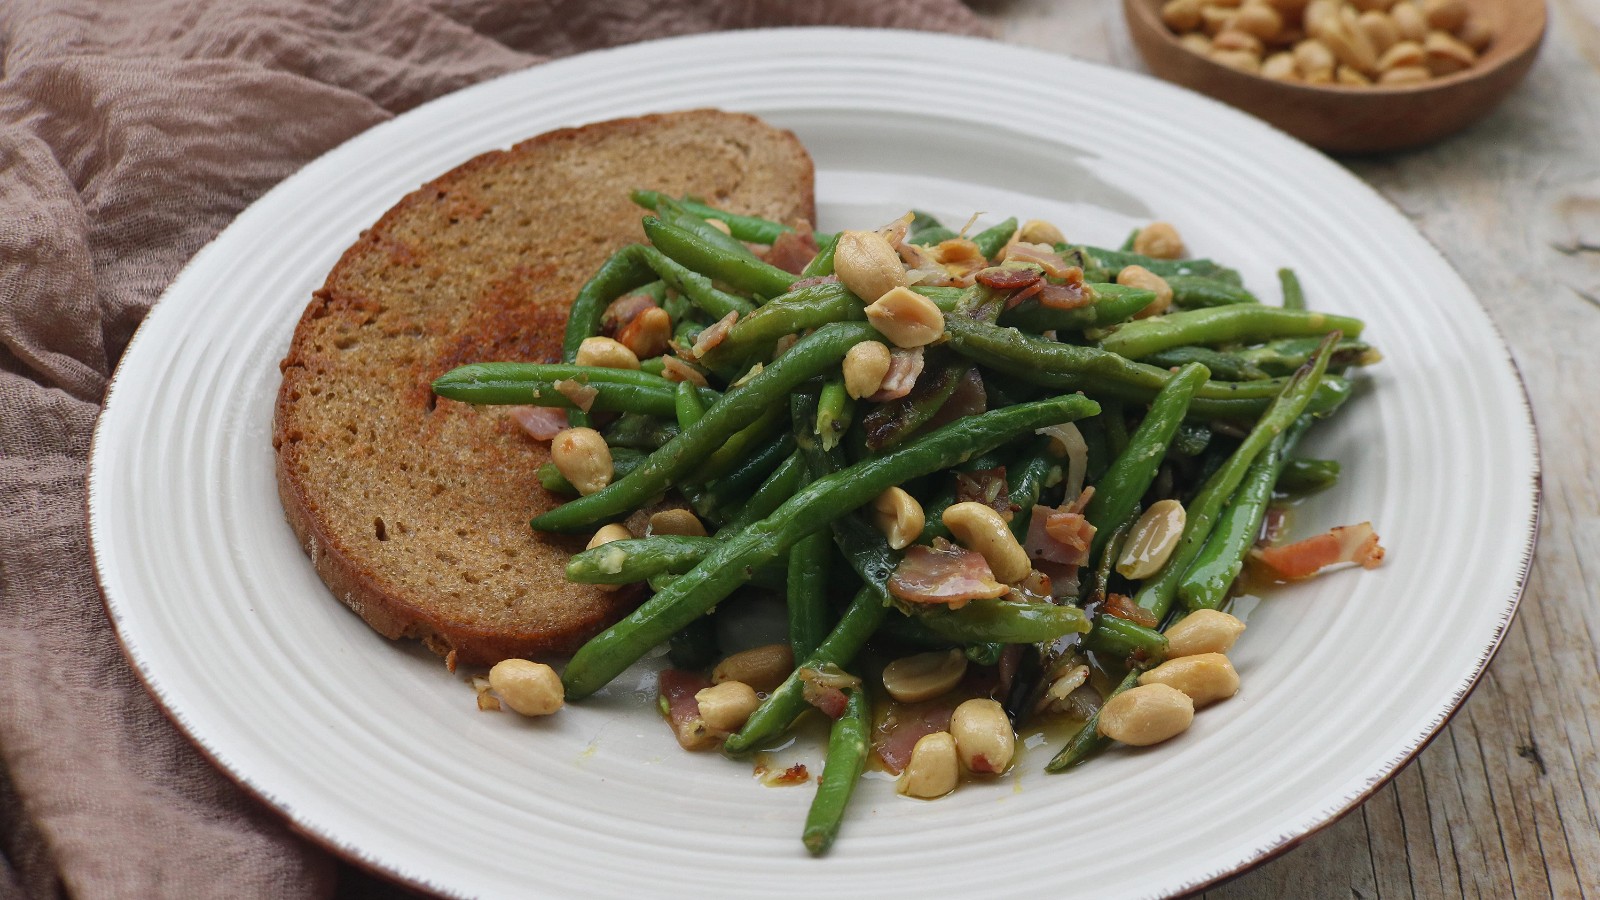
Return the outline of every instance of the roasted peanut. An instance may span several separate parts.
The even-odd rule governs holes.
[[[1016,235],[1017,242],[1036,243],[1051,245],[1065,243],[1066,239],[1062,231],[1055,225],[1047,221],[1034,219],[1025,221]]]
[[[501,661],[492,667],[489,674],[490,685],[503,703],[519,714],[532,717],[549,715],[560,709],[564,702],[564,688],[559,677],[550,666],[518,658]]]
[[[748,685],[758,692],[769,693],[777,688],[794,669],[794,660],[792,648],[788,643],[775,643],[749,649],[730,655],[717,664],[712,673],[712,682],[738,681]]]
[[[1189,696],[1198,708],[1233,696],[1239,688],[1239,677],[1228,658],[1220,653],[1206,653],[1170,659],[1141,675],[1139,685],[1159,683],[1174,687]]]
[[[1214,36],[1232,25],[1236,17],[1236,9],[1213,4],[1203,6],[1201,12],[1202,21],[1201,28],[1207,36]]]
[[[894,288],[907,286],[908,282],[905,268],[893,247],[882,234],[868,231],[845,231],[840,234],[835,253],[835,272],[846,288],[868,303],[872,303]]]
[[[898,347],[911,348],[927,345],[939,339],[944,333],[944,316],[932,300],[900,285],[888,291],[865,309],[869,323]]]
[[[716,733],[729,734],[741,728],[760,703],[755,690],[750,686],[738,681],[725,681],[699,691],[695,695],[701,718],[707,728]]]
[[[1213,52],[1243,52],[1259,59],[1264,48],[1261,39],[1252,34],[1233,26],[1217,34],[1212,41]],[[1141,238],[1149,228],[1140,231]],[[1138,242],[1136,238],[1135,251],[1138,252]],[[1161,258],[1178,258],[1176,257],[1157,257]],[[1143,255],[1155,255],[1149,253]]]
[[[1435,31],[1428,34],[1423,43],[1426,66],[1434,76],[1444,76],[1469,68],[1476,60],[1476,53],[1468,46],[1450,35],[1440,31]]]
[[[1032,567],[1028,556],[1000,514],[985,504],[973,501],[954,503],[945,509],[941,519],[962,546],[980,553],[988,563],[996,579],[1004,584],[1015,584],[1027,577]]]
[[[1479,18],[1469,16],[1456,31],[1456,37],[1476,52],[1481,54],[1492,41],[1493,36],[1487,25]]]
[[[1209,653],[1226,653],[1246,627],[1244,623],[1232,615],[1216,610],[1202,609],[1191,613],[1164,631],[1168,641],[1168,659]]]
[[[619,331],[616,339],[634,354],[636,359],[652,358],[663,354],[668,349],[672,331],[671,316],[661,307],[651,307],[641,312]]]
[[[1151,303],[1135,315],[1135,318],[1145,318],[1162,313],[1171,305],[1173,294],[1171,287],[1164,279],[1141,266],[1124,267],[1117,276],[1117,283],[1120,285],[1151,290],[1157,295]]]
[[[1385,12],[1394,4],[1395,0],[1352,0],[1355,7],[1359,10],[1365,12],[1372,11]]]
[[[953,711],[950,729],[962,766],[969,771],[981,774],[996,774],[1004,772],[1009,766],[1015,751],[1015,733],[1001,703],[989,698],[975,698],[963,702]]]
[[[1116,568],[1124,577],[1135,580],[1147,579],[1164,565],[1179,542],[1186,523],[1186,510],[1176,499],[1164,499],[1151,504],[1137,521],[1124,544]]]
[[[1464,24],[1468,17],[1468,10],[1464,0],[1422,0],[1421,9],[1424,19],[1429,27],[1447,32],[1454,32]]]
[[[1331,79],[1337,61],[1332,52],[1326,45],[1315,39],[1307,39],[1296,44],[1292,51],[1300,72],[1309,80],[1318,77],[1324,77]]]
[[[1277,80],[1288,81],[1299,80],[1298,70],[1292,54],[1286,51],[1273,54],[1266,58],[1262,65],[1261,74],[1265,77]]]
[[[890,367],[892,354],[887,346],[877,341],[864,341],[853,346],[847,353],[842,364],[842,373],[847,393],[853,398],[860,399],[878,391]]]
[[[959,766],[957,748],[953,737],[948,731],[924,735],[914,746],[910,760],[899,781],[899,791],[908,796],[923,799],[933,799],[949,793],[955,789],[959,775]]]
[[[1400,66],[1386,70],[1379,76],[1378,83],[1386,85],[1403,85],[1424,83],[1432,77],[1428,69],[1421,66]]]
[[[1387,72],[1394,69],[1403,68],[1425,68],[1425,54],[1421,45],[1412,41],[1400,41],[1389,48],[1379,62],[1379,72]]]
[[[586,546],[586,549],[592,549],[615,541],[631,539],[632,535],[626,526],[619,523],[612,523],[598,529]]]
[[[1203,33],[1197,32],[1192,32],[1179,36],[1179,43],[1192,52],[1202,55],[1209,55],[1211,48],[1211,39]]]
[[[1401,0],[1389,12],[1402,39],[1421,43],[1429,31],[1426,19],[1421,8],[1410,0]]]
[[[655,535],[670,535],[703,537],[709,535],[703,524],[690,510],[682,508],[672,508],[658,511],[649,517],[649,532]]]
[[[925,526],[925,514],[919,502],[900,487],[890,487],[873,500],[874,519],[879,529],[886,537],[891,548],[896,550],[903,549],[917,540]]]
[[[1335,78],[1336,83],[1354,86],[1364,86],[1372,84],[1371,79],[1349,65],[1342,64],[1336,69]]]
[[[967,659],[960,649],[946,651],[933,651],[896,659],[885,666],[882,675],[883,684],[889,695],[899,702],[912,703],[936,698],[954,689],[964,676],[967,668]]]
[[[1362,13],[1357,21],[1358,26],[1365,34],[1380,58],[1379,66],[1381,70],[1381,56],[1400,40],[1399,32],[1392,18],[1383,12],[1368,11]]]
[[[640,368],[639,358],[633,351],[618,341],[608,337],[597,336],[583,339],[574,360],[577,365],[636,370]]]
[[[1161,13],[1162,21],[1175,32],[1188,32],[1199,28],[1201,24],[1201,5],[1199,0],[1169,0],[1162,6]]]
[[[1148,684],[1134,687],[1110,699],[1101,709],[1098,721],[1098,730],[1101,735],[1132,746],[1147,746],[1167,740],[1185,731],[1193,721],[1194,702],[1180,690],[1164,684]]]
[[[1284,27],[1283,17],[1277,10],[1262,0],[1248,0],[1239,10],[1234,25],[1236,29],[1246,32],[1265,42],[1272,42],[1278,38]]]
[[[1159,259],[1179,259],[1185,254],[1185,247],[1182,239],[1176,228],[1169,223],[1158,221],[1150,224],[1139,230],[1134,242],[1134,252]]]
[[[569,428],[557,434],[551,445],[551,459],[559,472],[583,495],[594,493],[610,483],[614,470],[610,451],[603,437],[595,430],[588,428]]]
[[[1209,58],[1218,63],[1233,69],[1250,74],[1258,74],[1260,69],[1260,59],[1258,54],[1243,50],[1227,50],[1214,47],[1209,54]]]

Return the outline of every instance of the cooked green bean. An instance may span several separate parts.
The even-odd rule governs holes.
[[[1178,585],[1177,594],[1188,609],[1220,608],[1243,566],[1244,560],[1258,536],[1277,481],[1286,461],[1287,455],[1312,421],[1307,417],[1303,417],[1273,440],[1249,467],[1242,481],[1219,516],[1211,533]]]
[[[838,366],[850,347],[877,334],[867,323],[838,323],[824,327],[807,337],[740,388],[729,392],[723,400],[710,406],[700,421],[648,458],[640,468],[602,489],[535,518],[531,524],[536,530],[569,532],[583,529],[642,505],[700,464],[731,437],[760,418],[771,407],[785,402],[790,392],[801,383]]]
[[[1088,284],[1094,300],[1087,305],[1066,309],[1044,306],[1035,298],[1031,298],[1002,313],[999,320],[1000,324],[1038,334],[1047,331],[1077,331],[1108,326],[1125,321],[1155,301],[1156,296],[1153,291],[1113,284]]]
[[[864,769],[870,744],[869,737],[871,726],[870,701],[866,690],[858,688],[849,691],[845,711],[832,725],[822,778],[808,813],[802,837],[803,842],[810,854],[819,856],[825,853],[833,843],[840,829],[847,804]]]
[[[678,434],[679,430],[674,420],[633,412],[626,412],[602,431],[607,443],[614,448],[623,447],[635,450],[654,451],[668,442]]]
[[[1074,606],[1000,599],[980,599],[971,601],[957,610],[937,604],[915,607],[910,614],[929,631],[943,638],[965,644],[994,642],[1006,644],[1051,642],[1065,635],[1090,631],[1090,623],[1082,610]]]
[[[1084,245],[1074,246],[1060,245],[1057,249],[1069,252],[1077,251],[1087,258],[1086,273],[1092,268],[1103,268],[1108,274],[1104,280],[1112,281],[1123,268],[1136,265],[1164,278],[1171,276],[1196,275],[1209,277],[1234,284],[1242,283],[1238,272],[1207,259],[1168,260],[1155,258],[1131,252],[1116,251]]]
[[[712,319],[721,319],[730,312],[746,315],[754,309],[754,305],[743,298],[721,290],[714,285],[712,278],[678,262],[654,247],[636,245],[636,252],[658,277],[675,290],[692,305],[705,313]],[[687,324],[698,324],[690,317],[676,317],[675,320],[680,328]]]
[[[697,506],[697,511],[703,516],[718,520],[724,520],[745,505],[752,494],[796,449],[794,439],[786,432],[781,432],[736,462],[728,473],[709,482],[699,500],[703,507]]]
[[[855,408],[855,401],[849,396],[841,378],[835,377],[825,382],[820,395],[815,426],[815,431],[824,450],[831,451],[836,447],[850,426]]]
[[[1249,364],[1257,366],[1271,375],[1282,375],[1291,373],[1305,363],[1320,343],[1320,337],[1290,338],[1268,342],[1262,345],[1231,351],[1231,355]],[[1351,366],[1375,364],[1383,359],[1381,353],[1369,343],[1348,338],[1340,342],[1329,361],[1329,371],[1338,372]]]
[[[1256,296],[1242,287],[1228,281],[1201,275],[1174,275],[1164,278],[1173,292],[1173,304],[1186,309],[1206,308],[1229,305],[1260,302]]]
[[[891,449],[901,444],[936,415],[973,369],[959,358],[952,361],[934,365],[924,370],[907,396],[875,405],[861,420],[868,449],[874,451]]]
[[[1318,335],[1338,331],[1350,337],[1358,337],[1364,326],[1358,319],[1319,312],[1287,309],[1256,304],[1237,304],[1228,306],[1186,311],[1134,321],[1118,326],[1100,341],[1102,349],[1133,359],[1138,359],[1168,348],[1191,344],[1211,345],[1234,342],[1252,342],[1287,337]]]
[[[1164,368],[1174,368],[1193,363],[1204,364],[1215,379],[1226,381],[1248,381],[1270,379],[1271,375],[1259,367],[1235,354],[1200,346],[1188,345],[1166,349],[1145,357],[1142,362]]]
[[[576,496],[579,492],[560,472],[553,463],[547,463],[540,466],[537,475],[543,487],[550,492],[566,496]],[[613,477],[620,477],[639,465],[643,460],[644,454],[636,450],[614,446],[611,450],[613,465]]]
[[[1145,417],[1107,470],[1095,484],[1095,491],[1084,511],[1085,517],[1096,530],[1091,549],[1091,559],[1099,558],[1114,527],[1128,518],[1152,483],[1170,445],[1182,423],[1195,393],[1206,380],[1208,373],[1203,365],[1192,364],[1180,370],[1157,395]]]
[[[1052,470],[1059,469],[1060,463],[1050,451],[1051,440],[1046,436],[1038,436],[1007,466],[1008,493],[1010,501],[1017,509],[1009,525],[1010,529],[1019,542],[1025,542],[1031,519],[1032,508],[1038,501]]]
[[[660,219],[666,223],[693,233],[719,249],[734,256],[756,259],[745,244],[728,231],[724,231],[710,224],[710,220],[692,213],[682,204],[675,200],[663,197],[656,211]]]
[[[654,535],[649,537],[614,541],[573,555],[566,564],[565,573],[568,580],[577,583],[602,584],[623,584],[644,581],[657,573],[682,574],[695,566],[716,547],[718,540],[713,537],[667,535]]]
[[[944,226],[936,217],[924,212],[913,210],[913,219],[908,228],[906,242],[927,246],[934,245],[957,236],[956,232]]]
[[[774,297],[787,292],[798,276],[764,262],[747,253],[743,256],[729,252],[694,233],[668,224],[655,217],[648,216],[641,220],[645,233],[654,246],[674,261],[738,289],[765,297]]]
[[[604,313],[610,303],[630,290],[648,284],[656,277],[637,252],[641,245],[630,245],[612,255],[579,291],[570,308],[563,338],[563,361],[573,363],[582,340],[599,334]]]
[[[1282,306],[1286,308],[1303,310],[1307,308],[1306,301],[1302,286],[1295,272],[1289,268],[1280,268],[1277,273],[1283,298]]]
[[[972,236],[971,240],[976,244],[979,251],[986,259],[993,259],[996,255],[1010,240],[1017,230],[1018,226],[1017,220],[1013,217],[1005,220]]]
[[[806,267],[800,270],[800,278],[825,278],[833,273],[833,253],[839,249],[839,236],[836,234],[822,242],[821,246],[817,248],[817,255],[812,257],[810,262],[806,263]]]
[[[1020,433],[1098,413],[1098,406],[1081,395],[1068,395],[965,418],[937,430],[896,451],[857,463],[846,470],[813,481],[767,518],[728,538],[696,567],[606,631],[589,641],[574,655],[563,677],[569,699],[581,698],[600,688],[643,654],[726,597],[752,571],[789,550],[800,538],[865,504],[890,486],[945,468],[997,446]],[[709,421],[728,400],[709,411],[702,423]],[[649,459],[630,479],[650,464]]]
[[[806,480],[806,467],[804,458],[796,451],[783,461],[762,483],[737,512],[719,529],[718,534],[733,534],[768,516],[792,496]]]
[[[721,342],[704,353],[701,362],[716,371],[738,366],[756,358],[767,359],[779,339],[834,322],[865,320],[865,307],[859,299],[840,283],[825,283],[799,289],[773,299],[733,324]]]
[[[790,641],[795,660],[808,658],[825,637],[831,624],[828,600],[828,587],[833,551],[831,534],[825,528],[800,539],[788,553],[786,597]],[[798,392],[791,396],[792,444],[812,444],[817,440],[812,430],[817,417],[818,400],[815,392]],[[810,480],[829,473],[809,470]]]
[[[720,655],[714,623],[710,617],[702,617],[687,625],[670,639],[668,652],[669,660],[675,668],[687,670],[702,670],[714,663]]]
[[[690,427],[704,415],[706,407],[699,394],[697,387],[691,381],[678,382],[674,393],[675,407],[675,414],[680,430]]]
[[[1335,460],[1295,458],[1287,460],[1275,486],[1275,491],[1290,496],[1303,496],[1326,490],[1337,483],[1341,470],[1341,464]]]
[[[1092,629],[1084,641],[1084,647],[1123,666],[1134,660],[1140,664],[1160,662],[1166,656],[1168,640],[1158,631],[1102,611],[1096,615]]]
[[[789,226],[759,217],[741,215],[728,212],[689,198],[680,198],[675,201],[685,210],[704,219],[713,219],[721,221],[728,225],[732,236],[742,241],[759,244],[771,244],[782,233],[796,230]],[[672,199],[656,191],[636,190],[630,193],[634,203],[648,210],[657,209],[663,199]]]
[[[1339,338],[1335,331],[1323,340],[1323,348],[1288,381],[1279,397],[1256,424],[1223,466],[1214,473],[1186,506],[1186,521],[1179,542],[1161,569],[1141,586],[1133,601],[1151,612],[1159,622],[1168,613],[1180,582],[1206,541],[1223,507],[1236,490],[1255,458],[1305,412],[1325,372],[1328,359]]]
[[[595,393],[590,402],[591,410],[608,412],[633,412],[671,418],[674,414],[673,382],[639,371],[559,364],[484,363],[463,366],[442,375],[431,384],[435,394],[448,399],[483,405],[536,405],[577,410],[574,400],[555,386],[559,382],[568,382]]]

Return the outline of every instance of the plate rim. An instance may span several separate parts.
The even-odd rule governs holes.
[[[1185,95],[1185,100],[1227,115],[1238,115],[1331,162],[1355,187],[1397,213],[1445,267],[1460,275],[1433,239],[1416,227],[1392,200],[1331,158],[1266,122],[1190,89],[1142,72],[1078,58],[1072,55],[976,36],[903,29],[826,26],[794,26],[714,31],[668,37],[582,52],[507,72],[429,100],[351,136],[314,157],[249,203],[185,262],[149,308],[124,347],[107,384],[91,435],[85,469],[83,502],[88,546],[97,591],[125,662],[168,721],[217,772],[274,813],[294,833],[341,860],[403,885],[448,897],[472,896],[406,869],[399,861],[382,860],[305,820],[297,809],[225,762],[168,700],[167,693],[153,678],[125,631],[110,592],[98,540],[106,519],[95,514],[95,501],[106,411],[114,401],[123,366],[161,304],[192,269],[210,258],[225,235],[245,216],[294,185],[353,142],[371,140],[405,118],[502,81],[593,58],[641,52],[641,48],[680,44],[757,41],[775,34],[850,35],[876,34],[886,41],[968,43],[1090,67],[1152,83]],[[1530,580],[1544,509],[1543,458],[1537,419],[1525,378],[1503,330],[1474,291],[1468,291],[1468,299],[1480,310],[1515,381],[1529,448],[1529,517],[1511,595],[1505,599],[1491,640],[1480,652],[1469,677],[1457,682],[1444,713],[1425,725],[1426,731],[1412,736],[1398,754],[1375,767],[1358,790],[1309,815],[1316,820],[1302,830],[1282,834],[1224,869],[1175,885],[1157,886],[1153,897],[1188,896],[1241,875],[1279,857],[1335,824],[1389,783],[1439,736],[1465,705],[1499,651],[1519,610]]]

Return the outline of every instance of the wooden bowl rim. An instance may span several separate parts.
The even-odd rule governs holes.
[[[1486,78],[1503,68],[1516,62],[1541,45],[1548,26],[1547,6],[1545,0],[1536,3],[1537,27],[1529,30],[1531,37],[1523,46],[1511,46],[1489,65],[1478,65],[1419,84],[1399,85],[1379,85],[1310,84],[1303,82],[1279,81],[1224,65],[1185,47],[1159,17],[1159,7],[1165,0],[1123,0],[1124,13],[1132,28],[1136,26],[1150,33],[1158,34],[1168,46],[1195,59],[1214,70],[1225,71],[1286,92],[1318,96],[1362,97],[1370,96],[1386,99],[1396,97],[1415,97],[1448,90],[1462,84]]]

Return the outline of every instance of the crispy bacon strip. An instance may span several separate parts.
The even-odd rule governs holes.
[[[1043,272],[1032,268],[1016,268],[990,267],[976,273],[975,282],[997,290],[1015,290],[1034,285],[1043,279]]]
[[[949,697],[927,703],[896,706],[888,719],[880,726],[874,741],[874,750],[888,771],[897,774],[902,771],[909,762],[915,743],[926,735],[949,730],[955,704]]]
[[[1060,510],[1044,506],[1034,505],[1024,547],[1031,559],[1077,566],[1086,565],[1095,530],[1081,513]]]
[[[1039,290],[1039,302],[1041,306],[1059,309],[1071,309],[1089,305],[1093,300],[1081,281],[1061,284],[1045,283]]]
[[[799,275],[815,256],[819,249],[808,223],[802,223],[804,227],[800,230],[782,233],[775,239],[765,257],[765,261],[792,274]]]
[[[909,350],[897,349],[892,352],[890,366],[878,390],[866,399],[873,402],[884,402],[908,396],[924,368],[923,348],[918,347]]]
[[[1003,261],[1036,264],[1042,268],[1045,274],[1050,278],[1081,282],[1082,272],[1081,267],[1069,265],[1063,257],[1048,245],[1023,242],[1015,242],[1004,248]]]
[[[713,685],[710,680],[699,674],[676,669],[665,669],[658,675],[658,692],[667,702],[667,717],[678,743],[684,750],[697,751],[712,749],[716,744],[716,738],[702,720],[696,695],[699,691]]]
[[[507,409],[508,414],[526,433],[536,440],[547,441],[551,440],[558,434],[569,427],[566,411],[560,408],[533,406],[514,406]]]
[[[1354,563],[1369,569],[1377,567],[1386,553],[1369,521],[1355,525],[1335,527],[1326,533],[1283,546],[1256,548],[1251,555],[1282,578],[1293,580],[1311,577],[1326,567],[1343,563]]]
[[[992,570],[982,555],[940,540],[934,547],[912,545],[890,578],[887,587],[892,595],[906,602],[924,604],[947,604],[953,609],[959,609],[972,599],[993,599],[1005,594],[1009,589],[995,580]]]
[[[1102,612],[1148,628],[1154,628],[1159,623],[1153,614],[1148,610],[1134,603],[1129,596],[1117,593],[1112,593],[1107,596]]]
[[[691,351],[692,355],[697,359],[701,357],[707,352],[722,343],[737,320],[739,316],[737,311],[730,311],[722,319],[703,330],[696,339]]]

